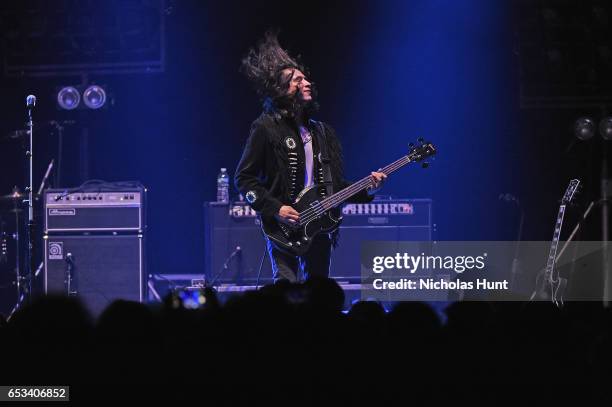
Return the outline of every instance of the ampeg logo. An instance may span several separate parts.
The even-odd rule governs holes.
[[[48,213],[49,213],[50,216],[74,216],[76,213],[75,209],[49,209]]]
[[[51,260],[62,260],[63,258],[63,242],[49,242],[48,245],[48,259]]]

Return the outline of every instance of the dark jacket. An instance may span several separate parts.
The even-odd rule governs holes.
[[[294,120],[270,113],[263,113],[252,123],[249,137],[244,148],[242,157],[235,172],[235,186],[245,197],[253,209],[260,213],[263,218],[271,219],[283,205],[291,205],[304,186],[305,156],[302,140]],[[323,171],[319,156],[320,150],[318,133],[326,140],[334,189],[335,193],[351,184],[344,179],[341,147],[333,129],[327,124],[310,120],[307,125],[313,137],[314,183],[323,183]],[[351,198],[350,202],[368,203],[374,198],[364,190]]]

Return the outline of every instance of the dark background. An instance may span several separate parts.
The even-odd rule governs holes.
[[[56,157],[57,134],[44,121],[70,119],[77,124],[66,126],[60,187],[73,187],[90,178],[111,181],[140,180],[149,190],[148,273],[202,273],[204,263],[203,202],[215,199],[216,177],[220,167],[227,167],[232,175],[252,122],[260,112],[260,102],[247,81],[239,72],[240,59],[270,26],[281,28],[280,42],[294,54],[301,54],[318,89],[321,108],[317,118],[329,122],[337,131],[344,147],[346,175],[354,180],[406,153],[408,143],[421,136],[433,142],[440,152],[428,170],[415,166],[403,169],[389,180],[382,193],[402,198],[433,198],[437,240],[512,240],[516,237],[519,213],[515,204],[499,200],[501,192],[518,196],[526,216],[523,239],[550,240],[560,198],[570,178],[581,177],[586,185],[574,213],[580,213],[585,204],[599,195],[600,138],[573,144],[573,121],[584,114],[598,118],[607,113],[607,76],[601,75],[585,86],[575,86],[581,72],[568,69],[556,72],[554,63],[565,68],[580,65],[580,54],[560,61],[549,47],[564,41],[575,48],[599,38],[597,44],[609,45],[609,30],[576,34],[575,24],[590,27],[597,10],[610,11],[605,2],[531,2],[476,0],[265,2],[175,0],[165,2],[165,72],[88,74],[88,82],[102,84],[112,93],[114,104],[104,111],[59,112],[54,104],[57,86],[80,83],[82,76],[40,77],[0,77],[0,137],[25,126],[25,95],[38,95],[35,164],[36,189],[50,159]],[[0,141],[0,194],[9,193],[13,186],[25,187],[23,148],[17,140]],[[75,3],[67,1],[27,3],[8,1],[0,9],[11,11],[11,19],[38,7],[43,15]],[[92,14],[100,7],[115,7],[121,0],[105,3],[83,1],[75,13]],[[593,218],[590,239],[599,239],[597,219]],[[89,130],[88,146],[81,145],[84,126]],[[601,62],[591,55],[586,65],[598,66]],[[0,210],[10,229],[6,203]],[[561,16],[552,20],[546,6]],[[547,29],[562,36],[549,37]]]

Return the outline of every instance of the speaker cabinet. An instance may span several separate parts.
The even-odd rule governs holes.
[[[255,284],[262,255],[265,251],[265,241],[257,218],[252,216],[239,217],[230,215],[228,205],[218,205],[214,203],[207,203],[205,207],[205,244],[207,256],[205,260],[206,274],[209,281],[219,274],[218,282],[232,284],[246,285]],[[271,281],[271,271],[266,253],[260,283],[264,284]],[[224,265],[228,258],[237,247],[241,248],[240,252],[227,262],[227,269],[224,269]]]
[[[143,273],[143,237],[139,235],[74,235],[70,236],[46,236],[44,244],[45,290],[46,294],[61,294],[66,295],[68,289],[67,274],[70,264],[69,258],[72,257],[71,288],[94,316],[98,316],[113,300],[121,299],[142,302],[144,298]]]

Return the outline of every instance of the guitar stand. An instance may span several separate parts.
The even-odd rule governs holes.
[[[564,252],[569,244],[574,238],[578,232],[589,215],[595,204],[599,205],[602,201],[594,202],[596,201],[591,201],[578,222],[577,223],[563,246],[560,250],[554,262],[557,262]]]
[[[557,262],[563,254],[571,241],[573,241],[576,235],[581,229],[583,225],[589,216],[592,210],[596,206],[603,206],[601,211],[607,211],[606,205],[610,204],[608,199],[603,198],[597,201],[591,201],[572,231],[570,235],[566,241],[556,257],[555,262]],[[606,266],[608,260],[609,261],[607,254],[607,247],[608,243],[607,240],[602,240],[603,249],[602,252],[602,267],[604,275],[603,276],[604,280],[603,282],[604,286],[603,299],[605,305],[610,302],[610,293],[606,291],[608,283],[607,282],[611,277],[607,275],[611,272]],[[575,263],[575,252],[574,250],[573,259]],[[574,268],[572,268],[571,274],[573,277]],[[608,222],[605,218],[601,221]]]

